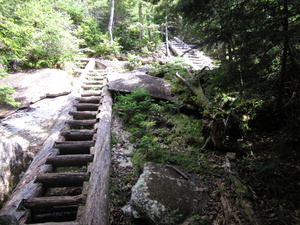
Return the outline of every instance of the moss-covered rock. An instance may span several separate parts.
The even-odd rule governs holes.
[[[150,224],[176,224],[186,219],[193,211],[197,207],[205,205],[205,194],[197,192],[195,186],[180,173],[165,166],[152,163],[147,163],[144,167],[143,173],[136,184],[132,189],[131,204],[134,216],[145,220]],[[198,200],[202,198],[202,202]]]

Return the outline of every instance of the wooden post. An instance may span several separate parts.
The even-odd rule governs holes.
[[[109,225],[109,175],[111,160],[110,146],[111,136],[110,132],[111,128],[112,102],[112,98],[107,86],[105,86],[103,90],[103,101],[101,111],[99,115],[99,122],[97,132],[97,138],[94,149],[94,162],[92,166],[90,178],[90,184],[87,196],[86,204],[83,210],[80,215],[78,215],[80,223],[87,225]]]

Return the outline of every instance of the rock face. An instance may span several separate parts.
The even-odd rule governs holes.
[[[41,70],[34,70],[13,74],[0,80],[0,86],[7,86],[14,87],[17,91],[13,97],[20,102],[23,109],[16,111],[18,108],[10,107],[0,102],[0,194],[0,209],[5,200],[19,180],[26,169],[48,136],[51,129],[55,121],[63,109],[70,103],[66,94],[72,90],[72,80],[66,72],[54,69],[43,69]],[[54,96],[64,95],[59,97]]]
[[[109,90],[113,91],[132,92],[136,90],[137,88],[146,89],[149,93],[151,95],[154,97],[162,99],[172,100],[173,99],[170,87],[170,84],[165,80],[161,78],[155,77],[145,74],[145,72],[141,71],[132,71],[128,72],[118,73],[118,75],[113,74],[108,77],[109,81]]]
[[[19,224],[15,216],[9,215],[4,215],[0,216],[0,224],[3,225],[17,225]]]
[[[24,150],[22,148],[19,144],[8,139],[4,139],[0,141],[0,178],[1,176],[0,183],[0,208],[1,206],[2,201],[3,202],[13,185],[15,185],[18,180],[19,180],[19,176],[21,172],[25,170],[31,158],[27,153],[22,151]]]
[[[12,95],[15,100],[20,103],[20,107],[15,107],[5,104],[7,103],[0,102],[0,118],[4,118],[19,108],[29,107],[31,104],[36,102],[47,97],[55,97],[61,95],[66,95],[72,91],[72,82],[74,82],[74,79],[64,71],[55,69],[41,69],[37,70],[33,70],[22,72],[15,73],[10,75],[5,78],[0,79],[0,86],[6,86],[11,87],[15,89],[16,93]]]
[[[146,163],[143,173],[136,184],[132,189],[131,203],[132,212],[134,217],[144,219],[150,224],[177,224],[187,218],[193,211],[199,203],[198,203],[201,198],[205,199],[204,194],[197,192],[194,185],[176,171],[164,166],[152,163]],[[203,201],[200,205],[205,203]]]

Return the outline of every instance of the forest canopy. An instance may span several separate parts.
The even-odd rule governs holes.
[[[199,50],[204,50],[218,62],[218,68],[211,73],[209,88],[224,90],[231,92],[237,92],[246,98],[258,94],[271,101],[278,113],[283,106],[296,113],[297,109],[292,108],[299,100],[299,63],[300,47],[299,43],[300,29],[300,5],[299,1],[279,0],[248,1],[242,0],[231,1],[215,0],[127,0],[123,1],[119,0],[110,1],[104,0],[29,0],[23,1],[13,0],[9,1],[0,0],[0,63],[2,70],[15,70],[21,68],[38,68],[47,67],[70,68],[78,55],[99,56],[119,55],[129,51],[134,51],[138,54],[151,54],[159,42],[164,42],[167,28],[170,38],[177,36],[188,43],[195,44]]]

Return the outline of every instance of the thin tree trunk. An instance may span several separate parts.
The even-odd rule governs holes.
[[[170,56],[169,46],[168,33],[168,26],[167,15],[166,18],[165,30],[166,44],[166,56]]]
[[[146,18],[147,19],[148,27],[148,35],[150,40],[152,41],[153,40],[152,33],[150,26],[150,17],[148,14]]]
[[[138,38],[143,39],[144,37],[144,29],[143,24],[144,26],[143,22],[143,18],[142,5],[143,4],[141,0],[139,2],[139,14],[140,30],[140,37]]]
[[[288,15],[288,9],[287,0],[284,0],[283,17],[282,25],[283,27],[283,43],[284,47],[282,55],[281,64],[280,85],[279,83],[278,96],[276,106],[276,110],[280,109],[283,99],[284,86],[286,77],[287,61],[289,45],[288,28],[289,30]]]
[[[111,5],[110,18],[108,27],[108,31],[110,39],[110,44],[112,47],[113,43],[113,36],[112,31],[113,27],[114,13],[114,7],[115,5],[114,0],[111,0]]]
[[[197,96],[197,100],[196,101],[197,105],[198,105],[204,108],[208,108],[210,104],[209,100],[205,95],[202,87],[200,83],[199,82],[199,86],[197,88],[192,85],[176,72],[175,75],[177,77],[191,90],[191,92]]]

